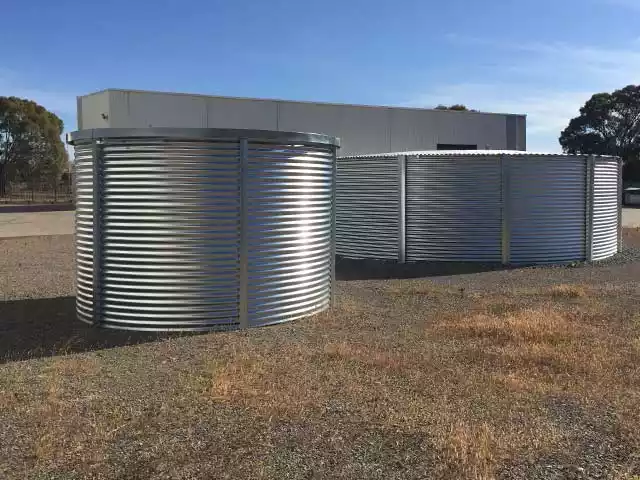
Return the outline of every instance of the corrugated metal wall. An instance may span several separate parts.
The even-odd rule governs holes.
[[[103,190],[102,239],[102,256],[104,260],[102,275],[102,316],[105,325],[118,328],[153,329],[192,329],[237,323],[238,318],[239,270],[238,251],[240,228],[240,169],[238,144],[211,142],[167,142],[152,139],[132,140],[108,140],[103,146]]]
[[[78,317],[82,320],[91,323],[93,316],[94,284],[93,265],[94,252],[93,231],[93,170],[94,166],[93,159],[93,146],[84,144],[75,146],[75,176],[74,174],[76,207],[75,216],[76,264],[76,281],[77,299],[76,304]]]
[[[250,143],[248,154],[248,169],[245,182],[245,197],[248,275],[248,317],[256,324],[266,324],[292,319],[327,308],[330,302],[330,289],[332,268],[333,172],[334,155],[329,149],[286,145],[262,144]]]
[[[458,158],[408,156],[406,164],[407,199],[406,204],[406,258],[410,261],[421,260],[444,261],[478,261],[501,262],[501,166],[499,157],[474,156]]]
[[[325,310],[331,302],[334,261],[332,245],[335,147],[331,144],[293,142],[236,138],[237,130],[216,138],[220,131],[211,132],[212,140],[198,132],[188,139],[189,131],[181,130],[176,137],[152,133],[145,137],[139,130],[130,138],[89,136],[74,143],[76,152],[77,230],[77,309],[80,320],[112,328],[143,330],[203,330],[225,326],[258,326],[290,320]],[[97,130],[96,136],[109,130]]]
[[[398,259],[400,181],[397,157],[371,159],[361,158],[353,159],[340,159],[337,164],[336,213],[336,252],[346,257],[359,258]]]
[[[617,253],[619,229],[618,181],[620,173],[617,158],[506,152],[407,152],[403,153],[340,158],[337,165],[344,165],[342,174],[338,176],[339,212],[336,225],[338,253],[347,257],[409,260],[498,262],[516,264],[565,262],[602,259]],[[592,162],[596,166],[589,174]]]
[[[593,220],[592,251],[593,259],[598,260],[606,258],[617,252],[619,247],[619,222],[618,209],[620,208],[621,194],[619,190],[620,170],[620,162],[614,159],[596,159],[594,163],[593,206]]]
[[[533,263],[560,262],[586,259],[585,226],[586,190],[585,157],[556,156],[527,156],[508,158],[509,194],[507,203],[509,230],[510,252],[510,263]]]

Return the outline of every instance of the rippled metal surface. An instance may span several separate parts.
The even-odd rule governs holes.
[[[455,157],[408,156],[407,161],[406,243],[407,260],[454,261],[478,261],[501,262],[501,158],[496,156],[481,157],[477,156]]]
[[[599,260],[604,259],[616,253],[619,248],[619,218],[618,213],[620,205],[621,194],[619,190],[620,168],[619,162],[614,159],[596,159],[594,163],[593,206],[593,223],[592,252],[593,260]]]
[[[290,320],[322,311],[329,306],[332,293],[332,215],[334,147],[330,145],[309,145],[263,142],[258,139],[195,140],[164,138],[112,138],[76,141],[77,183],[77,246],[78,268],[77,309],[80,320],[112,328],[144,330],[205,330],[215,328],[262,325]],[[94,222],[93,167],[101,164],[98,235]],[[94,147],[96,140],[100,143],[101,161],[95,162]],[[95,263],[94,251],[100,253],[99,268]]]
[[[76,211],[75,215],[76,225],[76,268],[77,314],[79,319],[92,324],[93,312],[93,253],[94,249],[93,234],[93,145],[89,144],[75,146],[75,174],[74,178],[76,197]]]
[[[247,257],[248,315],[250,325],[270,324],[292,319],[323,310],[330,304],[333,257],[332,252],[332,215],[334,154],[328,149],[249,143],[247,173],[245,180]]]
[[[398,259],[399,251],[399,215],[400,181],[397,157],[368,160],[344,158],[339,160],[337,166],[336,211],[336,250],[339,255],[351,258],[363,258]]]
[[[510,263],[542,263],[563,262],[586,259],[585,225],[586,193],[585,157],[560,156],[556,158],[529,156],[525,158],[509,160],[510,185],[507,206],[509,213]]]
[[[340,198],[336,229],[339,254],[356,258],[393,259],[402,250],[407,261],[480,261],[518,264],[566,262],[605,258],[617,253],[619,245],[619,201],[616,195],[620,173],[617,158],[498,151],[427,151],[352,156],[338,159],[338,166],[344,165],[348,175],[339,175],[337,189]],[[399,161],[404,156],[404,172]]]

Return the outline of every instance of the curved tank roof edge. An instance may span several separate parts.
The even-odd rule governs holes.
[[[597,158],[618,159],[621,157],[606,155],[576,154],[541,152],[536,152],[513,150],[425,150],[421,151],[408,151],[368,154],[363,154],[339,156],[339,158],[384,158],[402,155],[422,157],[431,156],[440,156],[444,157],[451,156],[498,156],[502,155],[515,156],[535,156],[564,157],[587,157],[591,156]]]
[[[79,130],[67,134],[67,143],[72,145],[77,141],[114,138],[154,138],[167,137],[177,139],[238,139],[242,138],[289,142],[299,142],[313,144],[340,146],[340,139],[329,135],[314,133],[248,129],[197,128],[152,127],[154,128],[103,128]]]

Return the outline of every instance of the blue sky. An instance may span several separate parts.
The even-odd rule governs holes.
[[[0,57],[0,94],[29,97],[60,114],[69,130],[75,129],[75,96],[106,88],[127,88],[337,102],[431,107],[441,103],[463,103],[475,109],[528,114],[528,150],[559,151],[557,136],[592,93],[640,83],[640,0],[524,0],[370,1],[329,0],[314,2],[285,0],[257,1],[128,1],[94,2],[33,0],[3,3],[3,27],[0,31],[0,43],[5,46]]]

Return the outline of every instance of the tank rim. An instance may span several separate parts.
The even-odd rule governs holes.
[[[107,128],[85,129],[68,133],[66,139],[67,143],[71,145],[105,139],[153,139],[209,141],[222,140],[237,140],[246,139],[250,141],[263,141],[271,143],[296,143],[340,147],[340,139],[333,136],[316,133],[294,132],[251,129],[193,128],[152,127],[154,128]]]

